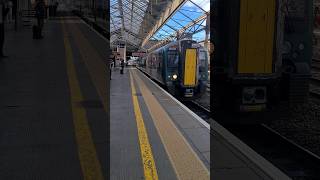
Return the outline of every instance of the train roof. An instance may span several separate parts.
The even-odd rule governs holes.
[[[183,39],[179,40],[173,41],[155,50],[149,53],[151,53],[156,52],[162,49],[167,48],[171,46],[179,43],[183,41],[192,41],[196,43],[198,43],[194,40],[190,39]]]
[[[141,58],[145,58],[150,54],[155,53],[153,52],[157,52],[161,50],[177,44],[183,41],[194,41],[192,42],[197,43],[201,46],[199,47],[204,47],[197,42],[197,41],[190,39],[180,39],[182,40],[177,40],[169,43],[155,50],[152,50],[154,51],[148,53],[141,57]]]

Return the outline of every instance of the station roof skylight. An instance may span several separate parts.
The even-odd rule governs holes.
[[[162,40],[163,40],[171,36],[175,36],[176,31],[177,31],[185,27],[196,20],[197,19],[204,14],[209,12],[210,10],[210,0],[187,0],[180,8],[158,31],[151,39]],[[206,23],[206,19],[204,19],[204,20],[197,23],[196,22],[194,26],[189,27],[185,32],[188,33],[186,32],[194,33],[195,31],[205,27]],[[195,39],[201,40],[202,37],[198,35]],[[205,33],[200,33],[203,34]],[[204,34],[203,37],[204,39]]]
[[[146,18],[152,18],[149,23],[153,23],[156,18],[160,15],[161,9],[160,7],[165,8],[167,3],[171,0],[157,0],[153,2],[155,0],[110,0],[110,25],[111,39],[111,43],[116,43],[119,41],[124,42],[129,45],[138,47],[142,40],[144,32],[142,30],[142,26]]]
[[[156,24],[161,17],[162,11],[163,13],[173,0],[110,0],[110,24],[111,42],[114,46],[119,42],[124,42],[133,49],[139,49],[143,40],[145,39],[149,32]],[[149,40],[150,44],[170,37],[174,37],[177,31],[193,22],[210,11],[210,0],[184,0],[181,6]],[[191,27],[190,27],[184,31],[193,33],[197,32],[197,29],[203,29],[206,23],[205,19],[196,23]],[[198,39],[201,39],[201,33],[198,34]]]

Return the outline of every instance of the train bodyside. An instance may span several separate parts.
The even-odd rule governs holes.
[[[146,57],[142,58],[139,64],[140,67],[153,78],[165,86],[171,94],[181,97],[184,99],[189,99],[196,98],[200,96],[205,92],[208,76],[208,62],[207,51],[202,47],[194,41],[190,40],[181,40],[174,42],[170,43],[167,45],[148,54]]]

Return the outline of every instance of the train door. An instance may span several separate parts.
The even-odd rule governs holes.
[[[195,86],[196,84],[196,79],[197,61],[197,49],[193,48],[188,48],[187,50],[186,48],[184,63],[185,61],[184,68],[184,80],[183,82],[184,86]]]
[[[177,71],[179,71],[179,62],[180,64],[179,58],[180,58],[178,50],[176,46],[175,46],[168,48],[168,50],[166,52],[166,72],[168,77],[170,78],[174,75],[182,74],[181,73]],[[173,80],[181,79],[181,77],[178,77]]]
[[[162,54],[160,49],[159,51],[156,52],[156,66],[157,66],[156,68],[157,78],[162,82],[162,60],[163,62],[162,58]]]
[[[276,0],[241,0],[240,3],[239,45],[238,64],[238,73],[242,73],[246,74],[251,73],[257,73],[261,74],[268,73],[272,73],[273,59],[273,52],[274,44],[276,15]]]
[[[184,85],[182,86],[193,87],[197,85],[197,47],[193,47],[193,45],[197,44],[195,41],[191,40],[184,40],[180,42],[181,62],[180,68],[181,67],[180,71],[183,78],[182,84]]]

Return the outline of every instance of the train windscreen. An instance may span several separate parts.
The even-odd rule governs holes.
[[[168,60],[167,65],[169,68],[173,68],[178,67],[179,58],[179,54],[178,53],[176,50],[169,50],[168,53]]]

